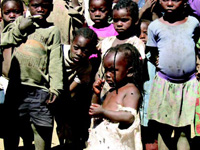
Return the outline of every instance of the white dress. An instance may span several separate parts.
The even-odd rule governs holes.
[[[99,125],[95,126],[94,121],[94,119],[92,119],[91,126],[89,133],[88,145],[86,149],[84,150],[142,150],[141,133],[140,124],[140,120],[139,115],[135,109],[127,107],[123,107],[119,105],[118,111],[126,111],[131,112],[131,113],[135,118],[134,122],[132,124],[129,128],[125,129],[118,129],[119,123],[114,123],[104,119]]]

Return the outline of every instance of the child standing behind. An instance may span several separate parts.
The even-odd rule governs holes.
[[[144,54],[145,48],[145,46],[143,42],[138,38],[136,34],[137,32],[136,23],[138,20],[138,7],[137,3],[136,3],[131,0],[121,0],[114,6],[113,11],[113,16],[114,26],[118,34],[117,36],[113,36],[105,38],[100,45],[101,45],[101,52],[102,60],[104,55],[109,48],[120,44],[129,43],[136,47],[140,53],[141,55],[141,59],[145,58],[145,52]],[[96,78],[103,78],[103,67],[101,63],[98,71],[96,75]],[[101,95],[103,96],[105,92],[107,92],[109,89],[109,85],[105,82],[103,90]]]
[[[109,20],[109,16],[111,16],[112,10],[112,0],[90,0],[89,3],[89,11],[91,19],[94,23],[94,25],[88,27],[95,31],[99,39],[102,39],[106,37],[114,36],[118,35],[118,34],[115,29],[112,23],[110,25]]]
[[[4,28],[10,23],[14,22],[18,17],[23,15],[24,8],[23,6],[23,2],[20,0],[3,0],[1,6],[2,9],[1,10],[3,22],[2,23],[2,29]],[[12,51],[13,53],[13,48],[8,48],[3,50],[3,61],[2,72],[5,77],[8,78],[8,74],[10,66]]]
[[[147,52],[145,61],[144,62],[144,67],[143,72],[145,77],[144,88],[144,92],[142,104],[140,108],[141,127],[141,133],[143,146],[144,150],[156,150],[158,146],[157,143],[157,133],[155,132],[155,128],[152,122],[147,119],[147,114],[149,99],[152,83],[156,73],[156,67],[150,61],[150,52]],[[150,20],[142,19],[141,20],[141,26],[140,24],[141,33],[139,37],[144,43],[146,45],[148,38],[148,37],[147,33],[148,27],[151,21]]]
[[[5,150],[17,149],[19,136],[22,137],[25,149],[30,150],[32,149],[32,141],[34,136],[35,145],[35,149],[46,150],[50,149],[53,127],[53,115],[50,109],[52,103],[54,103],[59,95],[61,90],[63,90],[63,57],[60,45],[60,33],[57,27],[53,26],[53,24],[47,22],[46,20],[53,8],[52,0],[29,0],[29,10],[32,16],[25,18],[22,16],[17,18],[16,21],[8,25],[7,26],[2,33],[1,47],[9,47],[13,46],[16,48],[11,61],[11,65],[9,75],[9,83],[6,95],[5,102],[6,111],[5,112],[7,120],[5,120],[6,126],[6,136],[4,139]],[[13,127],[13,121],[15,124]]]
[[[4,28],[10,23],[15,21],[18,17],[23,15],[24,7],[23,9],[23,4],[21,0],[3,0],[1,4],[1,7],[2,21],[0,24],[0,36],[3,29]],[[5,95],[8,83],[8,74],[10,66],[11,58],[13,50],[14,50],[13,47],[8,47],[10,48],[3,49],[3,47],[1,51],[2,55],[0,55],[0,64],[2,64],[0,68],[0,105],[0,109],[1,113],[0,114],[3,114],[4,110],[4,106],[3,104],[5,99]],[[0,131],[1,133],[4,131]],[[1,37],[0,39],[1,41]],[[4,74],[1,74],[2,73]]]
[[[197,96],[197,92],[198,82],[195,76],[196,68],[196,59],[195,46],[196,40],[195,35],[197,36],[195,32],[199,24],[198,20],[196,18],[187,15],[185,5],[187,1],[185,0],[160,0],[160,4],[165,11],[164,16],[154,21],[149,25],[148,30],[148,34],[147,51],[150,51],[154,59],[154,65],[157,57],[159,57],[158,70],[153,82],[150,97],[148,109],[148,118],[157,122],[158,126],[158,131],[161,136],[161,139],[159,135],[158,143],[162,139],[164,142],[164,147],[159,147],[159,149],[165,149],[166,146],[169,150],[178,149],[185,150],[190,149],[190,141],[191,137],[190,134],[192,131],[190,128],[194,123],[195,105]]]
[[[102,105],[92,103],[90,107],[89,114],[93,117],[92,121],[92,125],[89,132],[88,147],[85,149],[90,150],[105,150],[109,149],[114,150],[120,149],[121,150],[141,150],[142,148],[141,138],[140,131],[140,121],[138,112],[141,96],[142,91],[141,87],[143,86],[137,81],[141,81],[141,64],[140,55],[138,51],[135,47],[130,44],[123,44],[118,46],[110,48],[105,55],[103,60],[103,64],[105,69],[105,79],[112,89],[108,92]],[[99,98],[101,90],[104,80],[99,79],[94,82],[93,89],[95,93]]]
[[[118,34],[115,29],[113,23],[109,23],[109,17],[111,16],[112,10],[112,0],[89,0],[89,11],[91,19],[94,23],[91,27],[90,25],[89,28],[93,30],[97,35],[100,41],[107,37],[114,36],[118,35]],[[96,53],[98,54],[92,54],[90,57],[90,61],[93,67],[92,76],[93,77],[94,77],[99,67],[100,61],[101,63],[101,58],[100,53]]]

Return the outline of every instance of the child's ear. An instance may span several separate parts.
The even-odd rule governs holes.
[[[133,77],[134,73],[133,72],[133,67],[129,67],[127,70],[127,76],[128,78]]]

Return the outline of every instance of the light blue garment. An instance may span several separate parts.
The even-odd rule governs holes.
[[[143,96],[143,100],[142,105],[140,109],[141,123],[141,125],[146,126],[148,126],[147,112],[150,94],[151,88],[153,81],[154,78],[156,74],[156,68],[151,62],[147,60],[147,67],[148,71],[149,80],[144,83],[144,90],[145,92]],[[147,59],[148,59],[149,56],[148,56],[150,53],[147,54]]]
[[[178,79],[179,80],[184,80],[189,77],[195,72],[196,72],[196,63],[195,42],[193,36],[198,33],[194,33],[199,26],[199,22],[195,17],[189,16],[188,16],[187,20],[183,23],[176,25],[169,25],[164,23],[159,19],[157,19],[150,23],[148,27],[148,35],[147,46],[152,47],[158,48],[159,62],[158,68],[159,68],[162,73],[174,80]]]
[[[140,9],[144,6],[145,2],[145,0],[139,0],[138,3],[138,8]]]
[[[4,90],[2,89],[0,89],[0,104],[3,104],[5,99],[5,97]]]

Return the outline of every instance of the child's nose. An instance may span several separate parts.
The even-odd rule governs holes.
[[[76,51],[77,55],[81,55],[82,51],[81,53],[81,49],[79,49]]]
[[[105,71],[105,77],[107,78],[111,78],[111,74],[108,70],[106,73]]]
[[[95,16],[100,16],[100,11],[98,9],[95,13]]]
[[[37,9],[38,12],[44,12],[44,8],[42,6],[38,6]]]
[[[171,6],[173,2],[170,0],[168,0],[167,3],[167,4]]]
[[[12,12],[10,12],[9,15],[10,18],[15,18],[16,14]]]
[[[122,26],[122,22],[120,21],[118,21],[117,24],[117,26]]]

